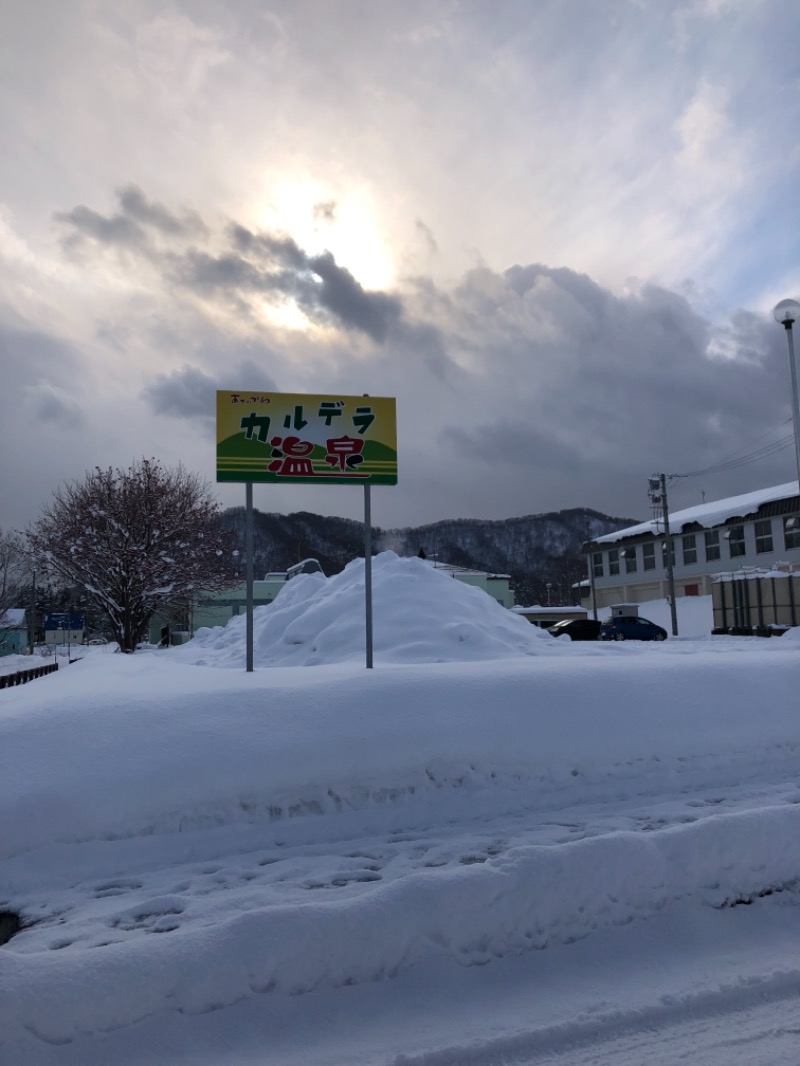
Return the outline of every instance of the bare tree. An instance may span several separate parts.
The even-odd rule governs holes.
[[[237,582],[231,552],[231,536],[219,523],[219,508],[206,483],[180,466],[170,471],[153,459],[144,459],[126,470],[97,468],[81,481],[70,483],[58,490],[38,521],[27,532],[28,547],[35,558],[73,584],[81,586],[106,619],[122,651],[133,652],[146,633],[152,616],[159,611],[168,614],[193,601],[202,590],[219,590]]]
[[[17,534],[0,530],[0,620],[2,620],[8,611],[15,608],[25,609],[29,607],[31,575],[30,562],[25,558],[22,540]],[[3,628],[0,626],[0,643],[3,643]]]

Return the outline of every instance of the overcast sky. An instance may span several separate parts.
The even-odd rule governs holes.
[[[456,517],[498,518],[585,505],[621,517],[648,518],[647,478],[656,472],[691,473],[773,444],[792,432],[786,342],[770,310],[783,297],[800,298],[800,6],[793,0],[72,0],[0,0],[0,423],[2,438],[0,526],[20,529],[36,517],[55,487],[97,465],[121,465],[151,455],[214,479],[216,388],[397,396],[400,482],[373,493],[373,521],[385,528]],[[795,478],[791,445],[757,463],[675,482],[671,502],[677,508]],[[263,487],[254,490],[258,509],[362,516],[356,488]],[[243,503],[244,486],[219,486],[224,505]]]

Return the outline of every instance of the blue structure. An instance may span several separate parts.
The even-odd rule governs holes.
[[[79,643],[83,642],[85,627],[85,615],[75,612],[53,612],[46,615],[44,628],[46,644]]]

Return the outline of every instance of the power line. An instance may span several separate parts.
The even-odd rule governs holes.
[[[681,474],[671,475],[673,477],[693,477],[723,472],[733,470],[768,457],[788,447],[793,441],[793,433],[761,447],[745,453],[736,453],[732,456],[706,468]],[[788,423],[792,419],[787,419],[778,426],[771,429],[757,440],[762,440],[776,429]]]

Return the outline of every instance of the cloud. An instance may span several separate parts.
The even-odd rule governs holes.
[[[39,382],[35,385],[27,386],[25,390],[30,401],[34,419],[37,425],[47,424],[51,428],[78,430],[85,427],[86,419],[76,397],[69,395],[65,390],[46,382]]]
[[[204,300],[220,299],[244,312],[253,312],[254,296],[294,301],[312,322],[361,331],[377,343],[385,342],[391,330],[403,319],[403,304],[397,296],[365,289],[350,271],[338,264],[332,253],[309,254],[285,233],[255,232],[234,220],[215,236],[195,212],[185,211],[177,214],[149,199],[135,185],[128,185],[116,192],[121,210],[107,217],[82,204],[55,217],[66,230],[65,249],[70,253],[78,243],[88,240],[137,255],[162,272],[167,282]],[[192,239],[213,237],[217,250],[198,248]],[[158,247],[153,241],[154,230],[159,239]]]
[[[185,365],[167,374],[159,375],[142,390],[142,395],[156,414],[164,414],[193,420],[202,419],[213,422],[216,416],[215,398],[217,390],[234,390],[238,388],[251,388],[266,391],[279,392],[272,377],[252,361],[246,361],[231,370],[221,371],[215,378],[195,366]]]
[[[578,505],[644,517],[649,474],[701,469],[758,441],[789,416],[784,332],[763,312],[794,289],[800,252],[796,205],[800,152],[778,132],[799,128],[795,41],[800,14],[790,0],[698,0],[480,4],[430,3],[323,5],[310,0],[223,4],[126,0],[117,5],[9,4],[4,24],[6,90],[0,97],[0,122],[15,150],[4,155],[0,255],[0,415],[10,449],[3,508],[36,508],[53,484],[105,460],[125,465],[144,452],[214,470],[214,442],[207,405],[216,385],[397,396],[401,483],[376,494],[376,522],[397,524],[470,514],[492,517]],[[791,448],[751,466],[703,480],[707,498],[794,477]],[[358,513],[353,494],[277,487],[267,506]],[[700,501],[698,480],[676,482],[674,505]]]
[[[744,452],[789,415],[782,333],[768,317],[740,309],[717,327],[701,316],[684,293],[634,280],[619,294],[582,271],[524,262],[500,272],[481,266],[447,285],[417,276],[397,292],[368,293],[330,257],[310,256],[290,237],[233,224],[221,230],[208,229],[210,249],[197,248],[181,234],[164,232],[148,251],[137,289],[113,305],[112,332],[96,330],[94,359],[106,358],[101,374],[56,337],[19,329],[6,332],[5,428],[13,439],[27,437],[34,417],[36,447],[13,474],[18,504],[47,480],[102,462],[125,464],[148,442],[148,450],[170,464],[189,456],[206,475],[213,469],[214,391],[253,387],[269,391],[384,395],[397,397],[400,476],[398,488],[376,494],[376,523],[387,526],[469,515],[491,518],[580,506],[637,518],[647,514],[646,481],[654,472],[681,473],[705,469],[736,452]],[[709,499],[787,480],[794,475],[789,449],[748,468],[678,482],[672,492],[675,507],[696,503],[702,489]],[[277,486],[269,491],[269,508],[354,514],[352,493]],[[296,300],[312,316],[340,326],[329,330],[287,330],[256,313],[257,300],[266,297]],[[239,499],[235,489],[219,487],[224,504]],[[148,375],[144,359],[150,352],[161,361]],[[237,300],[245,313],[219,316]],[[119,278],[130,278],[129,263],[119,264]]]
[[[365,291],[349,271],[339,266],[332,255],[327,252],[309,259],[309,266],[314,275],[322,281],[319,289],[306,287],[299,295],[301,305],[313,314],[320,308],[347,326],[359,329],[376,341],[384,342],[392,328],[402,316],[402,306],[400,300],[386,293]]]
[[[443,513],[465,513],[465,506],[447,508],[448,497],[464,499],[471,490],[486,510],[509,514],[545,510],[545,500],[558,507],[586,505],[635,517],[646,509],[646,478],[654,472],[682,473],[707,468],[737,449],[743,451],[767,429],[784,423],[788,410],[779,336],[765,317],[744,312],[734,315],[721,334],[698,315],[683,296],[655,285],[639,285],[620,297],[579,272],[530,263],[499,275],[485,269],[471,273],[453,292],[426,293],[426,307],[459,370],[438,384],[428,373],[421,389],[402,388],[407,403],[416,403],[431,438],[430,470],[447,471],[438,488]],[[793,476],[789,450],[760,465],[705,479],[702,488],[720,496]],[[697,481],[685,481],[676,492],[692,503]],[[425,492],[432,498],[437,486],[428,483]],[[725,358],[720,358],[720,336],[725,340]]]
[[[333,223],[336,219],[337,204],[332,199],[324,202],[320,202],[314,205],[312,210],[312,214],[315,220],[326,223]]]
[[[78,205],[70,211],[56,213],[55,220],[66,228],[65,247],[69,249],[73,248],[84,238],[104,245],[115,246],[142,247],[146,242],[146,236],[141,226],[124,214],[118,213],[109,217],[105,217],[84,205]]]
[[[83,241],[92,241],[102,245],[122,247],[143,250],[155,233],[165,237],[202,238],[207,235],[207,228],[197,212],[187,209],[178,216],[159,203],[147,200],[140,188],[133,184],[129,184],[115,191],[120,210],[107,217],[84,205],[78,205],[68,212],[55,212],[54,219],[65,230],[64,244],[68,250],[73,249]]]
[[[186,209],[179,217],[167,210],[163,205],[147,200],[141,190],[136,185],[130,184],[117,191],[120,206],[124,215],[144,225],[152,227],[167,235],[182,236],[203,237],[207,235],[207,228],[197,212]]]

